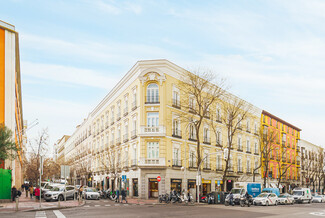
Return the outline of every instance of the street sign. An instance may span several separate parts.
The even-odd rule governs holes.
[[[159,176],[157,176],[157,181],[160,182],[161,181],[161,177]]]
[[[122,175],[122,181],[125,182],[126,182],[126,175]]]
[[[220,180],[218,180],[217,183],[218,186],[220,186]]]

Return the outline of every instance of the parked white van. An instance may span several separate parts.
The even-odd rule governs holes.
[[[293,196],[296,203],[311,203],[312,199],[312,197],[311,192],[309,188],[295,188],[293,191]]]

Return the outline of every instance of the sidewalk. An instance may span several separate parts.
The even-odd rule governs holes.
[[[25,193],[24,191],[19,199],[18,210],[19,211],[42,210],[59,208],[58,202],[47,202],[42,199],[41,205],[41,209],[40,207],[40,203],[36,200],[35,202],[35,197],[32,198],[34,199],[30,199],[30,197],[25,198]],[[16,205],[15,201],[10,203],[0,203],[0,213],[7,213],[16,212]],[[76,207],[79,206],[79,205],[78,201],[69,200],[65,202],[64,201],[60,202],[60,208]],[[83,206],[83,201],[79,204]]]
[[[128,198],[127,196],[127,202],[130,204],[146,205],[153,204],[151,205],[155,204],[159,204],[158,199],[146,199],[132,198]]]

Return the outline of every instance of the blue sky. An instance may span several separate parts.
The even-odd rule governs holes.
[[[325,100],[325,1],[317,0],[255,1],[251,0],[217,1],[152,1],[74,0],[67,1],[59,0],[54,1],[34,0],[6,0],[1,3],[0,12],[0,19],[16,26],[16,30],[20,33],[20,44],[24,118],[31,121],[38,117],[40,124],[28,132],[29,137],[34,137],[41,128],[49,127],[51,145],[64,134],[72,134],[75,128],[134,64],[137,60],[150,59],[167,59],[185,68],[205,67],[210,69],[227,79],[231,92],[289,122],[303,129],[302,138],[316,144],[324,145],[323,133]]]

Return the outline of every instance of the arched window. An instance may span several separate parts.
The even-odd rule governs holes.
[[[147,87],[147,98],[146,103],[159,103],[159,88],[157,84],[155,83],[150,83]]]

